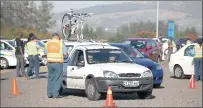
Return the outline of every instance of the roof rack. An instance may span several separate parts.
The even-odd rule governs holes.
[[[84,42],[88,42],[97,43],[102,43],[102,41],[90,39],[89,40],[85,39],[82,39],[72,38],[68,40],[64,40],[64,41],[75,42],[80,42],[80,43]]]

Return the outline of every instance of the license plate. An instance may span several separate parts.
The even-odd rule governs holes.
[[[139,85],[139,81],[123,81],[123,86],[126,87],[138,87]]]

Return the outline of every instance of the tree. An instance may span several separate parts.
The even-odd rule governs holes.
[[[197,36],[197,32],[194,26],[193,26],[190,31],[193,35]]]
[[[128,36],[129,38],[130,30],[127,24],[124,25],[123,24],[120,28],[121,34],[125,37],[127,38]]]
[[[90,38],[89,35],[89,28],[88,24],[85,24],[83,29],[83,33],[84,37],[89,38]]]
[[[184,35],[188,35],[190,33],[190,29],[188,28],[187,27],[184,33]]]
[[[41,1],[41,5],[40,3],[39,8],[37,14],[37,23],[38,21],[37,25],[37,29],[41,32],[47,32],[47,28],[51,28],[56,22],[51,20],[52,16],[53,15],[51,11],[52,11],[53,7],[54,7],[52,3],[47,1]]]
[[[97,27],[95,32],[96,34],[96,38],[102,38],[104,35],[104,31],[103,27]]]

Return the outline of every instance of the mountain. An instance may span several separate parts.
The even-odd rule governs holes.
[[[155,1],[134,1],[130,2],[130,1],[126,3],[115,4],[103,5],[92,6],[87,8],[83,8],[78,10],[75,10],[75,12],[82,12],[80,13],[88,12],[95,13],[90,17],[85,19],[85,23],[87,23],[94,27],[101,26],[110,30],[115,30],[116,27],[125,24],[132,22],[139,21],[148,21],[146,20],[156,21],[157,2]],[[198,31],[201,32],[202,30],[202,1],[160,1],[159,4],[159,20],[169,21],[167,20],[172,19],[180,26],[180,29],[184,29],[187,27],[195,26]],[[61,12],[59,13],[55,13],[53,16],[53,20],[57,20],[57,24],[56,28],[60,28],[61,26],[61,21],[63,16],[65,12]]]

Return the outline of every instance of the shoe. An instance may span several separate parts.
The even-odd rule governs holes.
[[[53,98],[53,96],[48,96],[48,98]]]
[[[53,97],[56,98],[62,98],[62,96],[56,96],[58,97]]]

